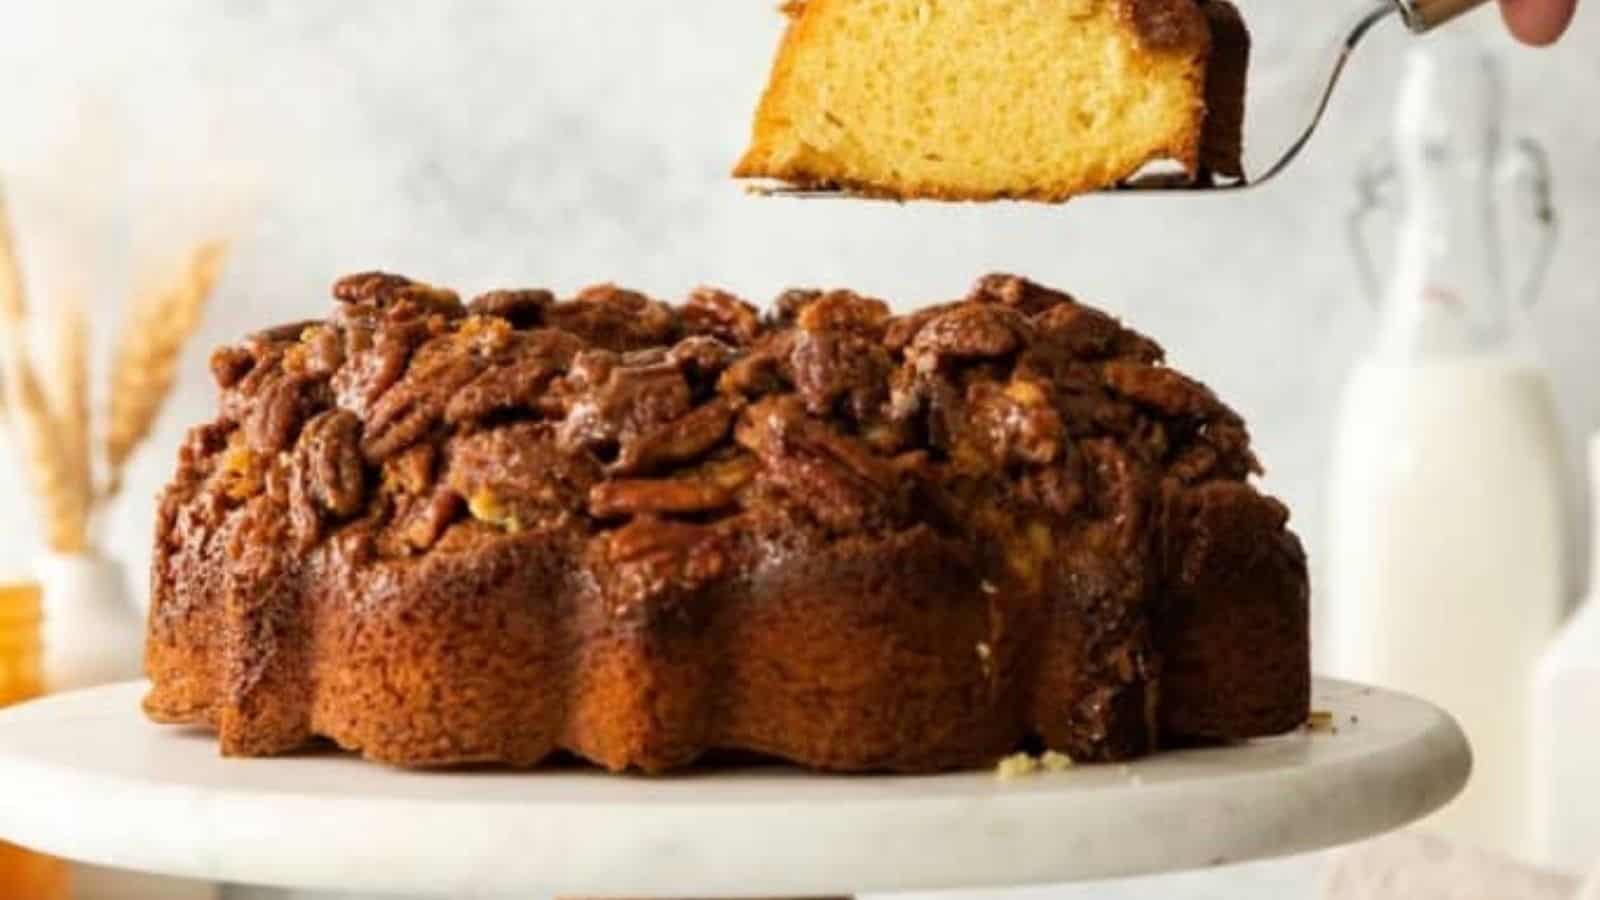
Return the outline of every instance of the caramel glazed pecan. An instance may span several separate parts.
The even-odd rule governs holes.
[[[454,292],[388,274],[368,272],[338,281],[332,318],[267,330],[217,352],[210,365],[222,394],[219,419],[192,431],[162,505],[157,568],[176,567],[215,535],[226,541],[230,584],[284,584],[298,561],[326,551],[353,567],[471,551],[540,533],[558,542],[607,615],[623,621],[695,614],[677,607],[697,589],[859,537],[929,530],[973,550],[963,564],[993,604],[983,662],[1013,640],[1029,609],[1066,605],[1088,626],[1074,640],[1074,683],[1092,685],[1061,712],[1051,743],[1086,759],[1129,756],[1149,748],[1118,744],[1130,732],[1154,744],[1153,728],[1123,728],[1119,718],[1151,719],[1162,662],[1152,621],[1170,569],[1163,533],[1176,497],[1216,482],[1245,483],[1257,469],[1243,422],[1204,386],[1165,366],[1160,346],[1066,295],[1005,274],[983,277],[965,299],[895,316],[882,301],[844,291],[787,291],[766,314],[725,291],[701,288],[676,307],[606,284],[561,301],[543,290],[495,291],[463,304]],[[269,674],[246,667],[225,674],[235,696]],[[151,624],[153,637],[188,611],[169,597]],[[274,620],[265,615],[251,626],[269,634]],[[156,572],[158,592],[176,576]]]

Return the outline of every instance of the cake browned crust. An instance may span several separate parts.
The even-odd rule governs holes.
[[[1240,180],[1246,174],[1243,160],[1248,68],[1253,40],[1237,8],[1224,0],[1212,0],[1201,5],[1211,37],[1204,92],[1206,109],[1199,151],[1199,164],[1205,172]]]
[[[788,291],[767,315],[724,292],[702,288],[677,308],[607,285],[559,302],[547,291],[492,292],[464,305],[449,291],[374,272],[340,280],[332,318],[263,331],[213,356],[221,411],[189,435],[158,518],[147,661],[152,719],[215,727],[226,755],[285,753],[321,736],[375,760],[415,767],[485,761],[530,766],[563,749],[613,769],[671,770],[715,750],[752,751],[823,769],[925,771],[985,764],[1035,743],[1087,760],[1126,759],[1176,741],[1245,738],[1290,730],[1306,720],[1309,694],[1306,563],[1281,505],[1248,484],[1256,466],[1243,422],[1203,386],[1163,365],[1158,345],[1070,297],[1007,275],[982,278],[966,299],[895,317],[882,302],[845,291]]]

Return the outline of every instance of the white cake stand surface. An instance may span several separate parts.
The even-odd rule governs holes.
[[[1467,743],[1448,715],[1413,698],[1345,683],[1321,681],[1314,708],[1332,713],[1331,725],[1251,744],[1166,753],[1128,765],[1086,766],[1003,781],[990,771],[924,777],[826,776],[774,766],[699,772],[665,778],[621,777],[590,770],[406,772],[327,752],[275,759],[222,759],[211,735],[149,724],[138,710],[144,685],[132,683],[62,695],[0,712],[0,838],[78,861],[198,879],[307,889],[472,896],[502,893],[629,897],[797,896],[1057,883],[1207,867],[1334,846],[1400,827],[1447,803],[1463,786],[1471,766]]]

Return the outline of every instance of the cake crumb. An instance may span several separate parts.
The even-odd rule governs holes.
[[[1313,732],[1337,732],[1333,725],[1334,717],[1332,712],[1324,710],[1316,710],[1311,712],[1306,725],[1307,730]]]
[[[1051,772],[1061,772],[1072,768],[1075,764],[1074,760],[1067,754],[1052,750],[1046,752],[1040,759],[1040,763],[1044,770]]]
[[[1044,773],[1058,773],[1066,771],[1074,767],[1075,763],[1067,754],[1051,750],[1040,756],[1035,756],[1025,752],[1019,752],[1004,758],[997,764],[996,774],[1002,781]]]
[[[1035,774],[1040,768],[1039,760],[1029,754],[1020,752],[1006,757],[999,762],[996,768],[996,775],[1002,780],[1010,780]]]

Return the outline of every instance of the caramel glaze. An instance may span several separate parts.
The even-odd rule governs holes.
[[[1309,690],[1306,563],[1281,505],[1248,485],[1257,467],[1243,422],[1202,385],[1163,365],[1158,345],[1068,296],[1007,275],[985,276],[965,299],[894,317],[884,303],[846,291],[788,291],[767,315],[725,292],[702,288],[677,308],[607,285],[559,302],[546,291],[492,292],[463,305],[453,292],[373,272],[340,280],[332,318],[265,331],[214,354],[220,416],[190,432],[159,510],[147,657],[152,719],[215,727],[226,755],[286,753],[321,735],[372,759],[414,767],[488,761],[528,767],[561,748],[610,768],[656,772],[690,764],[713,748],[759,752],[821,769],[923,771],[982,765],[1033,741],[1086,761],[1130,758],[1176,740],[1242,738],[1290,730],[1306,720]]]

